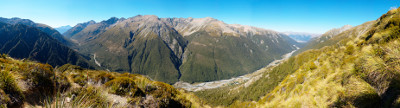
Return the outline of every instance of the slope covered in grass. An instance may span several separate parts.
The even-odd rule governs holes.
[[[57,68],[53,68],[51,65],[38,63],[25,60],[18,60],[8,57],[4,54],[0,56],[0,107],[207,107],[202,105],[200,100],[193,95],[185,91],[176,89],[170,85],[162,82],[153,81],[146,77],[141,75],[125,73],[124,74],[113,72],[91,70],[87,70],[74,65],[67,64]]]
[[[376,21],[370,21],[342,32],[315,46],[316,49],[308,50],[293,57],[279,65],[267,70],[260,79],[247,85],[246,83],[227,87],[196,92],[199,97],[207,99],[207,103],[217,106],[244,107],[296,107],[294,108],[303,107],[399,107],[400,85],[399,79],[400,73],[400,38],[400,14],[399,9],[394,9],[385,14]]]
[[[385,14],[377,20],[372,22],[368,22],[358,27],[368,27],[364,32],[356,29],[352,29],[336,36],[343,38],[335,44],[316,50],[316,59],[312,59],[301,66],[293,73],[289,75],[277,86],[260,100],[256,103],[251,103],[259,107],[399,107],[398,99],[400,94],[399,75],[400,64],[399,60],[400,56],[399,46],[400,16],[399,9],[394,9]],[[346,32],[351,33],[346,35]]]

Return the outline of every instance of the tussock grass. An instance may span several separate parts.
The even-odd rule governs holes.
[[[94,70],[87,70],[73,65],[67,64],[58,68],[54,68],[47,64],[43,64],[25,60],[16,60],[3,55],[1,55],[2,62],[0,62],[0,107],[207,107],[201,103],[202,101],[192,94],[176,89],[168,84],[151,80],[144,76],[136,74],[109,72]]]
[[[254,83],[247,88],[240,88],[236,93],[229,90],[235,86],[211,90],[201,91],[196,93],[200,98],[211,99],[207,102],[213,105],[218,105],[234,107],[279,107],[277,108],[286,107],[361,107],[399,107],[400,85],[400,44],[399,40],[400,34],[400,9],[394,9],[383,15],[377,20],[366,23],[339,34],[316,46],[318,49],[306,51],[296,56],[266,72],[264,77]],[[248,96],[247,98],[243,98],[237,94]],[[255,95],[247,95],[248,91]],[[258,99],[261,95],[262,99]]]

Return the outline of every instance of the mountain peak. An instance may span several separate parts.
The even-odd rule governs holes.
[[[84,25],[88,25],[95,24],[97,22],[93,20],[91,20],[86,22],[80,23],[79,23],[76,25],[74,26]]]
[[[159,20],[159,17],[155,15],[138,15],[134,17],[131,17],[136,20],[140,20],[138,19],[143,20],[149,20],[154,21]]]
[[[12,24],[23,23],[21,24],[30,25],[31,26],[35,24],[34,22],[28,19],[24,19],[17,17],[9,18],[11,19],[0,17],[0,21],[3,22],[9,23]]]
[[[345,25],[340,28],[341,30],[345,30],[349,29],[353,27],[352,25]]]
[[[110,19],[102,21],[101,23],[112,24],[113,24],[119,21],[120,19],[116,17],[111,17]]]

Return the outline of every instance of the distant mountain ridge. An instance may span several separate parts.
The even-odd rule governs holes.
[[[69,38],[70,38],[70,36],[74,35],[79,32],[85,28],[89,25],[97,23],[96,22],[92,20],[84,23],[80,23],[71,28],[62,34],[66,37]]]
[[[63,26],[55,28],[58,32],[62,34],[67,31],[71,28],[73,28],[69,25],[65,25],[67,26]]]
[[[70,41],[70,40],[66,38],[62,35],[56,30],[49,26],[44,24],[36,23],[28,19],[26,19],[16,18],[16,17],[8,19],[9,18],[4,18],[0,17],[0,22],[2,22],[10,24],[23,24],[29,26],[31,26],[37,28],[51,36],[55,39],[64,44],[68,46],[72,46],[75,44]]]
[[[100,65],[113,71],[125,71],[147,75],[156,80],[172,83],[178,81],[197,82],[224,79],[252,72],[287,53],[300,47],[300,43],[297,42],[283,34],[273,31],[249,26],[234,24],[227,24],[223,22],[209,17],[205,18],[159,18],[153,15],[140,15],[130,18],[117,18],[113,17],[107,20],[97,23],[93,21],[79,24],[64,33],[65,36],[78,43],[79,45],[76,49],[87,56],[94,58],[96,54],[96,60]]]
[[[64,45],[46,33],[35,27],[29,26],[19,23],[13,24],[9,24],[0,22],[0,38],[1,36],[0,45],[0,53],[8,54],[12,57],[20,59],[28,59],[38,61],[42,63],[47,63],[53,66],[60,66],[68,63],[81,66],[87,68],[91,68],[93,69],[98,67],[89,62],[77,52]]]
[[[329,30],[320,36],[319,37],[315,37],[311,39],[310,40],[304,47],[298,50],[294,53],[295,55],[307,50],[312,49],[317,49],[334,44],[338,41],[341,39],[338,39],[332,40],[330,39],[337,35],[343,32],[352,28],[354,27],[350,25],[345,25],[339,28],[334,28],[330,30]]]
[[[321,34],[310,33],[300,32],[283,32],[283,34],[287,35],[298,42],[302,43],[306,43],[307,42],[313,38],[321,36]]]

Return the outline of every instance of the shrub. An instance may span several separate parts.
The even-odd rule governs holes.
[[[55,80],[56,84],[56,87],[61,93],[66,91],[70,86],[71,88],[71,85],[69,81],[68,80],[67,76],[66,76],[62,74],[60,75],[56,75],[56,82]]]
[[[312,70],[317,69],[317,67],[315,63],[313,62],[311,62],[309,67],[311,71]]]
[[[126,77],[118,77],[114,79],[106,83],[105,82],[105,86],[109,87],[111,93],[119,95],[124,96],[128,95],[133,97],[138,96],[142,96],[144,95],[142,91],[137,87],[133,79]]]
[[[24,98],[24,96],[21,89],[19,88],[18,87],[14,77],[7,69],[0,71],[0,90],[1,88],[4,92],[4,93],[8,94],[8,96],[10,100],[7,104],[8,107],[18,106],[22,105]]]
[[[353,45],[348,45],[345,50],[345,53],[349,55],[352,55],[355,49]]]
[[[0,90],[0,108],[6,108],[8,102],[9,104],[10,100],[10,99],[6,93],[1,89]]]
[[[8,56],[7,54],[0,54],[0,58],[6,59]]]
[[[99,74],[95,77],[95,81],[98,82],[102,83],[103,84],[116,78],[115,77],[115,76],[109,72],[103,72]]]
[[[74,65],[70,64],[66,64],[62,66],[58,68],[57,67],[58,71],[63,72],[65,72],[67,70],[72,70],[70,69],[77,70],[82,70],[84,69],[79,66]]]
[[[161,82],[156,81],[152,84],[158,89],[156,89],[150,92],[153,96],[158,97],[165,98],[174,97],[176,93],[177,94],[178,94],[177,90],[172,86],[168,84]]]
[[[71,106],[75,107],[86,108],[93,108],[104,107],[102,108],[108,107],[110,103],[108,102],[106,97],[102,95],[101,91],[102,91],[101,89],[90,86],[86,87],[77,89],[70,90],[72,91],[66,95],[72,98],[71,105]]]
[[[31,81],[34,87],[47,91],[51,92],[53,91],[55,87],[54,86],[54,82],[55,74],[51,65],[47,64],[39,64],[35,66],[33,70],[24,73],[27,78],[30,79],[27,81]]]
[[[84,76],[86,75],[80,74],[73,74],[75,75],[71,75],[73,79],[74,83],[76,83],[80,85],[81,86],[83,86],[87,84],[87,77]]]

